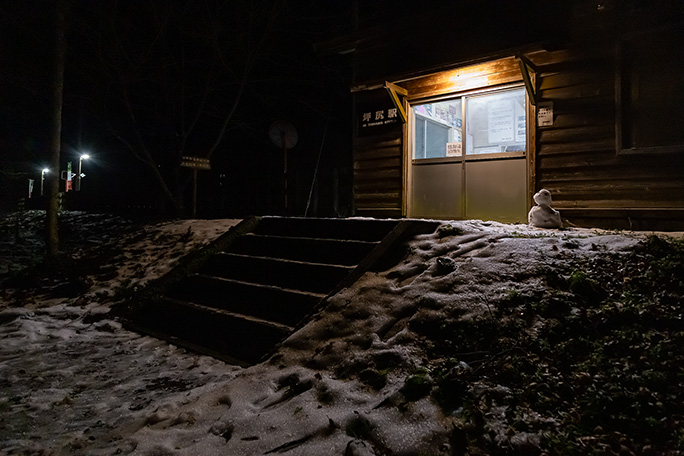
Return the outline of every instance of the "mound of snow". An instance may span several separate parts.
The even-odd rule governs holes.
[[[544,286],[537,274],[540,268],[610,251],[619,254],[633,248],[644,236],[582,229],[550,230],[480,221],[444,222],[435,233],[418,236],[407,245],[407,254],[401,263],[386,271],[366,273],[358,282],[329,299],[328,305],[282,344],[276,353],[264,363],[244,369],[190,353],[153,338],[129,332],[105,313],[119,289],[135,289],[170,270],[180,256],[220,235],[237,220],[189,220],[147,226],[109,238],[118,249],[105,278],[95,280],[81,297],[49,298],[34,290],[33,296],[6,289],[0,305],[0,445],[6,453],[180,455],[219,454],[358,455],[459,454],[458,415],[447,415],[429,395],[430,377],[421,367],[431,361],[422,338],[426,330],[452,318],[475,318],[492,312],[492,305],[513,288],[521,290]],[[509,439],[518,448],[538,448],[537,435],[520,432]],[[76,258],[87,258],[108,240],[73,253]],[[480,385],[491,394],[497,394],[491,385]],[[454,369],[472,369],[465,361]]]

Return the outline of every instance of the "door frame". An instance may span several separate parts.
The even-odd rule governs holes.
[[[476,95],[480,95],[513,89],[526,88],[521,74],[520,81],[446,93],[439,90],[414,96],[409,92],[403,100],[404,108],[408,119],[403,125],[402,139],[403,147],[403,185],[402,198],[403,202],[402,213],[404,217],[413,217],[411,195],[413,175],[413,143],[414,139],[413,110],[413,105]],[[526,168],[527,206],[531,206],[532,198],[536,184],[536,107],[530,100],[529,92],[525,89],[526,117],[526,149],[525,154]],[[487,160],[487,158],[472,159],[468,160],[465,154],[466,147],[464,143],[464,154],[460,159],[461,167],[462,186],[461,197],[461,210],[460,219],[464,218],[466,212],[465,203],[465,165],[467,161],[482,160]],[[462,109],[465,114],[466,103],[462,103]],[[535,83],[534,72],[531,76],[533,85]],[[464,116],[464,128],[468,120]]]

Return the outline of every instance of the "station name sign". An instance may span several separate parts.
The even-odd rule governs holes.
[[[366,135],[380,133],[396,128],[402,124],[397,108],[393,106],[387,106],[377,105],[375,106],[365,106],[357,111],[358,121],[358,131],[359,135]]]
[[[377,110],[370,110],[361,114],[361,128],[369,128],[387,125],[390,124],[394,124],[399,123],[398,110],[395,106],[391,108],[385,108]]]

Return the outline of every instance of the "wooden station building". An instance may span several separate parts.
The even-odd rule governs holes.
[[[684,230],[684,1],[666,0],[510,0],[398,1],[357,2],[351,32],[318,46],[319,53],[352,55],[354,212],[358,216],[489,220],[526,223],[534,192],[547,187],[561,216],[574,225],[626,229]]]

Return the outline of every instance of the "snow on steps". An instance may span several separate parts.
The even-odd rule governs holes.
[[[120,307],[120,315],[129,328],[168,340],[175,344],[241,365],[255,364],[267,356],[297,328],[306,323],[313,313],[323,308],[325,298],[352,284],[365,272],[375,267],[386,267],[392,260],[393,247],[414,234],[434,231],[438,223],[412,220],[338,219],[267,217],[251,217],[238,224],[207,247],[186,257],[177,268]]]

